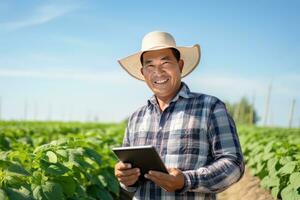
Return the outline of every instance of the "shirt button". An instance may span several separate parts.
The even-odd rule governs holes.
[[[160,130],[163,128],[160,126],[159,129]]]

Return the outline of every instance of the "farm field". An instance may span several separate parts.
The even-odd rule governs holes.
[[[243,178],[231,187],[218,195],[219,200],[237,200],[241,199],[252,200],[268,200],[277,199],[296,200],[300,199],[299,192],[300,187],[299,166],[299,160],[300,145],[299,139],[300,129],[294,129],[263,128],[251,127],[246,127],[240,126],[239,131],[240,139],[246,162],[246,170]]]
[[[113,166],[116,160],[111,150],[111,146],[120,145],[125,125],[126,124],[96,124],[41,122],[0,122],[0,200],[10,199],[14,200],[25,199],[47,199],[55,200],[66,199],[70,200],[81,199],[116,199],[119,194],[119,185],[114,176],[113,171]]]
[[[111,146],[120,146],[126,125],[125,123],[115,124],[85,123],[39,122],[0,122],[0,200],[13,199],[48,199],[52,200],[66,199],[70,200],[81,199],[88,199],[92,200],[99,199],[119,199],[120,191],[119,185],[113,174],[113,169],[116,159],[111,151]],[[246,174],[240,182],[219,195],[220,200],[247,199],[245,200],[270,199],[296,200],[300,199],[300,129],[261,128],[244,126],[239,126],[239,135],[243,150],[247,168]],[[252,196],[249,192],[252,187]]]

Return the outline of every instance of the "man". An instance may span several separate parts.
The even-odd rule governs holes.
[[[223,102],[215,97],[203,94],[191,92],[186,84],[181,82],[181,78],[189,74],[198,65],[200,58],[200,48],[198,44],[191,47],[177,47],[174,39],[169,33],[156,31],[148,33],[143,39],[141,51],[118,61],[129,74],[138,79],[145,81],[154,94],[147,104],[133,113],[129,119],[124,139],[123,146],[151,145],[155,147],[168,169],[169,174],[156,171],[150,171],[145,175],[146,181],[138,181],[141,171],[137,168],[132,168],[130,163],[118,162],[115,166],[115,174],[121,185],[126,191],[134,192],[134,199],[216,199],[215,193],[220,192],[239,180],[244,172],[244,166],[242,154],[234,122],[228,113]]]

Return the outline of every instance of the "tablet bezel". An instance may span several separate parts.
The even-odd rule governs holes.
[[[144,146],[137,146],[119,147],[115,147],[112,149],[115,154],[118,158],[118,159],[124,163],[129,163],[132,165],[132,169],[136,167],[141,169],[140,170],[141,174],[140,179],[144,180],[144,174],[148,173],[151,170],[158,171],[166,173],[168,173],[167,169],[161,158],[156,150],[154,146],[148,145]]]

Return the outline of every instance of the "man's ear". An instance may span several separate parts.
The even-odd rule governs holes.
[[[181,58],[178,63],[179,65],[180,72],[182,73],[182,71],[184,66],[184,62]]]
[[[143,66],[141,69],[140,67],[140,71],[143,76],[144,76],[143,70]]]

